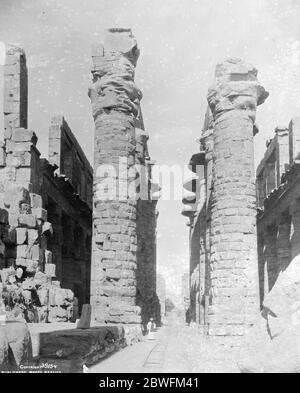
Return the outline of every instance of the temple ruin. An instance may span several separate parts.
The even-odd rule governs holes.
[[[98,323],[145,323],[151,316],[158,317],[159,301],[156,292],[156,223],[157,215],[156,208],[157,198],[152,197],[153,190],[151,186],[151,168],[153,164],[150,158],[147,145],[148,134],[144,129],[143,119],[140,104],[142,94],[134,82],[135,69],[139,55],[139,49],[130,29],[110,29],[107,34],[103,43],[93,47],[92,59],[93,63],[92,70],[93,83],[89,91],[95,125],[94,188],[92,277],[91,303],[93,311],[93,322]]]
[[[95,123],[94,167],[93,169],[63,116],[53,116],[49,130],[49,142],[48,159],[41,158],[38,150],[36,133],[28,128],[28,80],[25,54],[22,48],[11,45],[7,51],[4,75],[4,141],[0,147],[1,205],[1,253],[0,258],[1,290],[6,306],[14,316],[19,315],[28,322],[39,322],[76,321],[84,304],[92,304],[92,324],[135,324],[146,323],[150,317],[160,318],[160,306],[156,291],[156,239],[157,203],[151,178],[151,169],[154,164],[149,155],[147,144],[149,136],[145,130],[140,106],[141,92],[134,83],[134,71],[139,53],[136,42],[129,29],[110,29],[103,43],[92,47],[92,85],[89,91]]]
[[[92,228],[92,168],[64,118],[60,116],[53,116],[49,130],[49,160],[41,158],[37,146],[37,137],[34,131],[27,128],[27,99],[28,79],[25,53],[20,47],[10,46],[7,51],[6,62],[4,69],[4,141],[1,146],[1,261],[1,270],[2,294],[8,307],[15,316],[20,315],[28,322],[37,322],[70,321],[77,318],[79,308],[89,301],[90,281],[90,265]]]
[[[193,180],[195,189],[188,189],[187,184],[184,185],[191,195],[184,197],[183,201],[186,206],[182,213],[190,218],[190,273],[191,277],[190,318],[202,325],[209,336],[234,339],[244,335],[259,311],[256,223],[256,202],[254,164],[253,137],[257,131],[255,124],[256,106],[263,103],[269,95],[258,82],[256,69],[238,59],[230,59],[216,66],[214,86],[209,89],[208,96],[209,105],[201,138],[200,152],[192,156],[189,166],[195,175]]]
[[[267,150],[257,169],[256,178],[256,184],[258,207],[257,221],[258,243],[259,281],[260,283],[260,300],[262,304],[267,294],[271,291],[281,272],[283,272],[287,269],[291,262],[300,252],[300,220],[299,188],[299,158],[300,118],[293,118],[288,126],[282,126],[276,127],[274,137],[267,142]]]

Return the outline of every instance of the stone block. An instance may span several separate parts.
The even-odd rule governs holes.
[[[89,329],[91,324],[91,311],[92,313],[91,305],[89,304],[84,304],[82,308],[81,318],[80,319],[78,323],[76,328],[79,329]]]
[[[4,118],[4,126],[6,130],[12,128],[19,127],[20,123],[19,116],[17,113],[9,113],[11,114],[6,114]]]
[[[27,229],[28,244],[31,245],[38,243],[39,235],[39,231],[36,229]]]
[[[8,342],[8,345],[11,351],[10,364],[12,366],[19,366],[20,364],[25,365],[32,360],[32,346],[30,333],[27,324],[21,322],[13,321],[7,321],[5,327],[4,327]]]
[[[45,250],[45,263],[48,264],[52,264],[52,252],[49,250]]]
[[[120,279],[122,276],[122,270],[120,269],[107,269],[106,272],[106,276],[112,279]]]
[[[124,329],[117,326],[100,326],[88,329],[76,329],[44,333],[40,333],[40,356],[55,361],[55,359],[64,359],[64,361],[73,359],[78,361],[82,364],[89,366],[98,362],[104,357],[117,350],[124,345]]]
[[[43,207],[42,204],[42,199],[41,195],[33,193],[30,193],[30,200],[31,208],[34,209],[41,209]]]
[[[34,244],[29,248],[29,252],[28,254],[30,259],[35,260],[33,261],[38,261],[42,262],[44,258],[43,252],[38,244]]]
[[[21,244],[23,245],[17,245],[16,250],[16,258],[19,259],[25,259],[29,256],[30,250],[30,249],[27,245]]]
[[[40,221],[46,222],[47,220],[47,210],[46,210],[42,208],[34,208],[36,209],[32,209],[32,213],[35,215],[37,220],[42,220]]]
[[[16,237],[16,243],[19,245],[23,245],[27,240],[27,229],[25,228],[17,228],[15,229]]]
[[[30,199],[28,189],[27,191],[24,187],[17,185],[12,185],[5,190],[4,197],[4,203],[5,207],[10,208],[14,208],[18,209],[21,204],[24,203],[30,203]]]
[[[33,214],[19,214],[18,220],[19,226],[24,227],[31,228],[35,228],[37,223],[36,222],[36,216]]]
[[[56,265],[51,263],[46,263],[45,266],[45,274],[50,277],[52,278],[56,277]]]
[[[33,144],[30,142],[16,142],[9,140],[7,140],[6,143],[6,151],[7,153],[22,152],[26,151],[30,152],[32,148]]]
[[[22,184],[31,182],[32,180],[32,168],[30,167],[18,167],[16,171],[16,180],[17,182]]]
[[[30,259],[26,259],[26,271],[29,273],[36,273],[38,268],[39,263],[38,262],[38,261]]]
[[[26,265],[26,259],[24,258],[17,258],[15,261],[16,266],[19,266],[26,267],[27,263]]]
[[[42,233],[46,235],[52,235],[53,233],[53,229],[52,224],[48,222],[44,222],[42,226]]]
[[[37,292],[38,294],[39,300],[42,306],[47,306],[49,301],[49,297],[48,288],[44,286],[40,287]]]
[[[11,153],[7,154],[6,159],[6,164],[7,166],[16,167],[16,168],[24,166],[27,167],[31,166],[31,161],[32,163],[31,157],[31,153],[27,152],[18,152],[14,153]]]
[[[48,279],[47,274],[39,271],[40,272],[37,272],[34,278],[34,282],[35,286],[40,287],[48,283]]]
[[[35,145],[37,141],[37,137],[34,131],[22,128],[17,128],[12,130],[12,138],[11,136],[12,141],[17,142],[31,142]]]
[[[73,312],[72,307],[71,305],[69,308],[68,308],[57,306],[53,306],[55,307],[50,307],[48,317],[48,319],[50,323],[61,322],[67,322],[71,320]]]
[[[15,269],[12,267],[9,268],[7,268],[0,270],[0,275],[2,283],[4,284],[9,281],[8,280],[9,276],[17,274],[15,273]]]
[[[74,297],[74,296],[73,292],[69,289],[60,288],[56,288],[55,291],[54,298],[55,296],[54,302],[56,306],[65,306],[69,304],[73,301]]]

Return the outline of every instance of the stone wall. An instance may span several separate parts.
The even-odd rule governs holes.
[[[24,51],[15,45],[8,48],[4,70],[4,141],[1,146],[0,165],[1,253],[0,258],[1,286],[0,290],[10,318],[20,317],[29,322],[68,321],[77,316],[73,290],[81,303],[85,303],[89,297],[89,278],[91,231],[91,204],[92,172],[84,155],[64,119],[54,118],[50,131],[50,156],[52,160],[55,155],[55,148],[51,142],[54,138],[54,128],[57,132],[55,136],[56,146],[64,144],[67,137],[75,145],[72,160],[78,174],[82,172],[82,176],[69,180],[61,166],[41,158],[37,146],[37,137],[34,131],[27,129],[27,71]],[[65,243],[73,251],[68,255],[64,255]],[[65,162],[63,148],[60,148],[60,159]],[[66,288],[61,289],[61,282]],[[58,238],[58,244],[53,240]]]
[[[266,296],[273,288],[280,274],[286,270],[294,257],[298,255],[300,251],[300,203],[299,198],[300,182],[300,167],[298,159],[300,153],[298,141],[300,138],[300,122],[298,118],[293,118],[288,126],[284,127],[276,127],[274,136],[271,140],[267,142],[267,150],[257,169],[256,178],[258,204],[257,227],[259,248],[258,250],[260,291],[260,300],[262,305]]]
[[[89,303],[90,293],[90,279],[92,224],[92,169],[86,157],[64,118],[60,116],[54,116],[51,121],[49,132],[49,162],[45,159],[41,161],[41,192],[45,208],[48,212],[48,216],[52,223],[54,234],[49,240],[49,248],[52,252],[57,271],[57,278],[61,281],[63,286],[72,290],[79,301],[79,306],[85,303]]]

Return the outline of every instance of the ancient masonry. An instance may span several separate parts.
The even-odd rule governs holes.
[[[256,179],[257,189],[258,213],[257,217],[258,249],[260,293],[261,305],[266,296],[272,289],[280,274],[286,270],[292,261],[300,252],[300,202],[299,198],[300,176],[300,118],[293,118],[288,126],[276,127],[274,138],[267,142],[267,150],[257,169]]]
[[[142,95],[134,81],[135,68],[139,55],[139,50],[130,29],[109,29],[103,43],[94,46],[92,56],[93,63],[92,70],[93,83],[89,91],[95,125],[94,186],[93,215],[93,234],[91,279],[91,299],[93,323],[135,323],[146,322],[151,316],[157,317],[159,303],[156,293],[156,200],[150,199],[151,190],[151,168],[153,164],[148,154],[147,143],[148,135],[144,128],[140,104]]]
[[[22,318],[29,322],[43,322],[68,321],[76,319],[78,314],[78,306],[89,302],[90,282],[90,267],[92,228],[92,169],[74,136],[63,117],[53,117],[49,132],[49,160],[42,159],[36,146],[37,140],[36,134],[27,127],[27,70],[25,53],[20,47],[10,46],[7,51],[6,62],[4,69],[4,139],[0,151],[0,217],[1,244],[0,251],[0,271],[1,275],[0,290],[10,318]]]
[[[149,156],[147,144],[148,134],[145,130],[140,105],[141,93],[134,83],[134,71],[139,52],[136,42],[129,29],[110,29],[103,44],[93,48],[93,85],[89,91],[95,122],[95,158],[94,172],[63,116],[53,116],[49,132],[49,159],[40,158],[40,154],[36,147],[37,139],[36,134],[27,128],[27,73],[25,53],[21,48],[12,45],[7,52],[5,71],[4,113],[5,129],[4,142],[0,148],[1,202],[1,290],[7,309],[30,322],[51,321],[68,321],[76,318],[83,304],[92,303],[93,323],[134,323],[147,322],[152,315],[159,322],[160,306],[156,291],[156,244],[157,198],[157,186],[151,182],[151,169],[154,163]]]
[[[269,95],[258,82],[256,69],[238,59],[230,59],[216,66],[214,86],[209,89],[208,96],[209,109],[207,113],[202,136],[200,152],[192,157],[190,167],[203,166],[203,170],[194,176],[194,182],[198,186],[193,201],[193,195],[183,200],[186,206],[182,213],[190,218],[191,236],[191,286],[190,317],[205,327],[205,331],[209,336],[237,338],[244,335],[259,310],[256,225],[256,202],[254,164],[253,137],[257,130],[255,123],[256,107],[264,102]]]

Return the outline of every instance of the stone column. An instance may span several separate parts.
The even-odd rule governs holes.
[[[129,193],[128,185],[136,179],[135,162],[135,122],[138,115],[139,103],[142,96],[140,91],[134,83],[134,72],[139,53],[136,41],[133,36],[130,29],[109,29],[103,43],[95,46],[92,54],[93,66],[92,71],[93,83],[89,91],[95,125],[94,178],[93,233],[91,277],[91,302],[93,313],[92,318],[94,323],[140,323],[140,309],[136,305],[136,250],[137,246],[136,225],[136,197]],[[118,165],[122,158],[122,166]]]
[[[209,302],[209,297],[211,285],[211,275],[210,277],[211,269],[210,264],[211,242],[210,233],[211,235],[211,197],[212,183],[213,161],[213,119],[209,107],[206,114],[206,119],[203,130],[201,140],[202,149],[205,150],[205,160],[204,175],[206,182],[206,199],[205,236],[204,253],[205,251],[204,285],[204,291],[202,301],[204,314],[203,319],[203,325],[205,325],[205,329],[204,332],[207,333],[208,317],[207,319]]]
[[[248,327],[259,310],[258,271],[257,260],[256,223],[256,200],[253,145],[253,134],[256,111],[256,106],[263,103],[268,94],[257,80],[257,70],[251,66],[238,59],[230,59],[216,66],[215,85],[209,89],[208,100],[214,119],[213,145],[214,143],[213,172],[211,247],[211,260],[212,300],[209,313],[209,334],[213,336],[237,336],[244,335]]]

